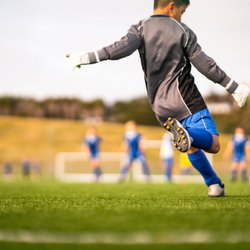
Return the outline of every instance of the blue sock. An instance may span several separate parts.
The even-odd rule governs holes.
[[[127,175],[129,171],[130,167],[132,163],[130,160],[129,162],[122,167],[120,174],[123,176]]]
[[[164,161],[165,165],[165,175],[167,179],[167,180],[171,181],[172,177],[172,161],[171,159],[167,159]]]
[[[94,168],[94,171],[93,171],[96,176],[96,177],[100,177],[102,174],[101,168],[99,167]]]
[[[150,176],[150,173],[149,168],[147,164],[144,156],[143,155],[139,157],[139,159],[141,162],[144,175],[149,176]]]
[[[223,186],[223,185],[221,181],[218,177],[214,171],[205,154],[200,150],[192,154],[188,154],[188,157],[193,166],[198,170],[203,177],[207,186],[209,186],[213,184],[219,184],[222,188]]]
[[[248,180],[247,169],[243,169],[241,173],[242,179],[243,181],[247,181]]]
[[[236,181],[237,179],[237,170],[233,169],[235,170],[231,170],[231,181]]]
[[[204,129],[200,129],[188,128],[187,130],[190,136],[193,140],[192,145],[191,143],[192,147],[199,149],[208,150],[209,150],[212,148],[213,142],[213,138],[212,134],[207,131]]]

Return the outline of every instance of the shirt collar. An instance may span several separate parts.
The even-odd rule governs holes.
[[[169,17],[169,15],[165,14],[155,14],[151,15],[151,17]]]

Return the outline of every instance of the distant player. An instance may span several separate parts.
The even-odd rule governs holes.
[[[32,179],[36,181],[39,180],[40,180],[41,176],[41,167],[39,161],[35,160],[36,161],[33,161],[31,166],[32,174]]]
[[[22,172],[23,177],[26,179],[30,179],[31,168],[31,164],[29,160],[23,160],[21,164]]]
[[[142,136],[137,131],[136,123],[134,121],[130,121],[126,123],[125,128],[126,131],[124,136],[123,149],[127,154],[127,161],[123,167],[122,167],[119,179],[119,182],[124,182],[127,177],[127,175],[134,161],[137,160],[141,163],[142,168],[147,181],[150,181],[150,173],[143,150],[142,141]]]
[[[96,127],[92,126],[88,128],[86,132],[86,136],[83,141],[83,148],[89,155],[90,163],[93,170],[93,172],[95,176],[95,180],[98,181],[99,181],[100,177],[101,177],[102,173],[100,166],[100,161],[99,157],[100,149],[101,138],[98,136]]]
[[[226,155],[232,155],[231,174],[231,181],[234,182],[237,180],[238,172],[239,169],[241,171],[241,175],[242,181],[248,182],[247,165],[246,149],[248,144],[248,139],[245,134],[244,128],[240,127],[236,127],[234,135],[232,139],[229,143],[226,150]]]
[[[11,163],[10,162],[6,162],[4,165],[3,169],[3,173],[4,177],[7,181],[12,180],[13,176],[13,167]]]
[[[174,151],[172,143],[172,139],[170,135],[167,133],[165,133],[162,139],[162,141],[160,151],[160,155],[164,163],[165,173],[166,180],[170,182],[172,181],[172,173],[174,158]]]
[[[219,135],[214,122],[208,110],[204,100],[197,87],[194,78],[191,74],[191,63],[204,75],[209,79],[225,88],[227,92],[231,94],[240,107],[244,106],[249,94],[249,88],[234,81],[217,65],[215,61],[204,53],[200,45],[198,44],[196,35],[188,26],[181,22],[182,16],[189,5],[190,0],[154,0],[154,14],[146,19],[139,21],[136,25],[132,25],[127,33],[121,40],[116,42],[111,45],[94,52],[84,53],[71,53],[66,56],[72,60],[76,68],[82,65],[92,64],[107,60],[117,60],[128,56],[137,51],[139,52],[144,73],[149,101],[154,112],[161,125],[165,127],[171,135],[174,142],[174,146],[181,152],[188,152],[189,159],[192,164],[200,173],[203,177],[208,188],[208,195],[212,197],[217,197],[224,196],[224,185],[213,169],[206,156],[203,151],[215,154],[220,151]]]

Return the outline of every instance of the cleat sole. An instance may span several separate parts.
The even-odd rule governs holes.
[[[168,133],[171,135],[174,147],[179,151],[184,153],[188,151],[190,149],[191,145],[191,141],[188,133],[182,125],[174,118],[169,117],[165,123],[164,122],[164,126]]]

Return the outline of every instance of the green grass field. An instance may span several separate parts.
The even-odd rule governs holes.
[[[54,160],[56,153],[62,151],[77,152],[81,149],[80,145],[86,129],[87,125],[80,121],[69,121],[0,117],[0,164],[10,160],[14,165],[14,179],[8,183],[0,176],[0,249],[26,250],[33,249],[51,250],[86,249],[168,249],[250,249],[250,186],[246,184],[234,184],[226,183],[226,191],[228,195],[226,198],[212,199],[207,197],[207,190],[205,185],[176,185],[172,184],[158,185],[143,185],[128,183],[124,185],[72,184],[61,184],[54,182],[45,182],[53,179]],[[102,123],[97,126],[103,140],[102,151],[115,152],[119,151],[123,136],[124,128],[122,124]],[[23,159],[38,160],[42,167],[42,176],[41,181],[21,181],[20,168],[20,163]],[[223,158],[224,149],[231,136],[227,135],[221,135],[221,141],[222,149],[221,153],[214,157],[214,166],[216,170],[225,181],[229,176],[229,160]],[[164,129],[157,127],[138,126],[139,130],[147,139],[161,139]],[[159,153],[156,149],[153,153],[147,152],[151,170],[156,171],[156,161],[159,157]],[[174,164],[178,165],[177,156]],[[158,171],[162,171],[161,164]],[[175,165],[174,171],[178,171]]]
[[[222,249],[250,249],[250,186],[246,184],[227,184],[227,198],[207,198],[207,188],[203,185],[176,185],[172,184],[160,185],[142,185],[130,183],[123,185],[76,184],[40,183],[30,183],[18,182],[14,183],[0,183],[0,249],[117,249],[201,249]]]

